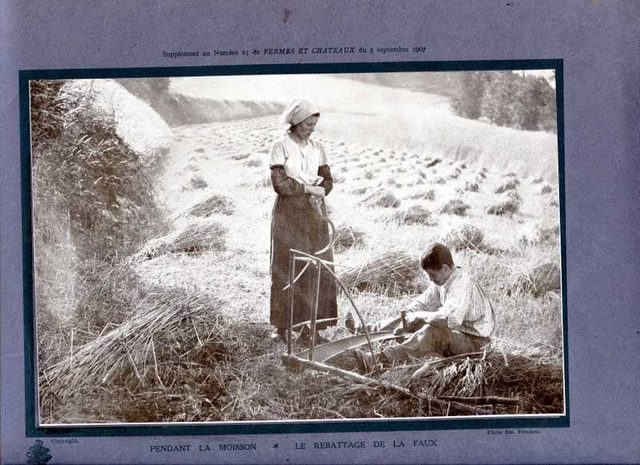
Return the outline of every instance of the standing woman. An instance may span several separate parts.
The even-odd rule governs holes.
[[[333,182],[326,154],[321,144],[310,138],[320,117],[319,108],[305,100],[296,100],[282,113],[281,122],[287,129],[286,134],[272,146],[270,158],[271,180],[277,196],[273,210],[271,234],[271,282],[270,323],[277,329],[271,337],[284,339],[287,333],[290,301],[289,290],[282,290],[290,283],[290,248],[312,254],[324,248],[329,242],[328,223],[321,218],[319,211],[326,216],[324,199],[332,190]],[[315,302],[317,279],[313,269],[309,268],[295,284],[293,325],[311,319],[311,311]],[[317,320],[337,317],[336,286],[334,279],[324,269],[321,276]],[[324,260],[333,261],[333,252],[329,250],[319,256]],[[308,328],[304,327],[300,339],[301,344],[307,343]],[[336,324],[335,320],[317,324],[317,330]],[[299,274],[303,267],[302,263],[296,265],[295,276]],[[316,342],[324,341],[317,333]]]

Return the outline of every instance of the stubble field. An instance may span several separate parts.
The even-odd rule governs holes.
[[[439,408],[377,388],[358,386],[324,373],[287,371],[279,360],[285,345],[269,338],[269,247],[271,210],[275,196],[269,180],[269,147],[281,134],[276,115],[195,125],[175,127],[161,176],[154,187],[166,216],[167,231],[143,245],[120,265],[132,286],[131,313],[105,326],[100,335],[90,335],[41,375],[42,409],[47,423],[219,421],[414,417],[470,413]],[[420,141],[442,130],[434,122],[414,128],[398,128],[393,143],[388,128],[395,123],[394,115],[362,115],[325,112],[314,137],[325,145],[336,184],[327,201],[329,215],[340,234],[334,254],[338,272],[345,273],[382,260],[402,271],[379,274],[365,282],[354,282],[354,298],[367,323],[397,314],[429,281],[416,267],[421,252],[436,239],[453,248],[455,262],[475,275],[493,302],[497,319],[495,353],[502,357],[482,360],[482,370],[495,369],[488,377],[472,359],[455,367],[468,372],[456,382],[474,396],[497,395],[521,399],[518,408],[499,406],[489,413],[562,413],[562,315],[561,311],[558,180],[553,152],[539,162],[518,163],[483,151],[483,141],[471,146],[468,133],[481,134],[476,123],[457,119],[458,128],[428,151]],[[430,395],[460,394],[452,385],[435,389],[433,382],[456,381],[440,367],[441,378],[424,382],[423,391]],[[402,385],[406,380],[406,366],[384,374],[383,379]],[[521,139],[539,136],[506,129],[503,136],[513,138],[512,146],[523,146]],[[329,340],[347,336],[341,322],[323,333]],[[339,295],[339,317],[343,318],[350,305],[344,295]],[[354,368],[346,357],[335,362],[346,368]]]

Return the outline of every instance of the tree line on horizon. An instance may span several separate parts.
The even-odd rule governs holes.
[[[557,132],[555,90],[544,77],[521,75],[510,71],[490,72],[483,72],[475,71],[466,73],[462,77],[460,87],[460,96],[452,100],[452,108],[458,115],[466,118],[486,121],[496,125],[525,130]]]

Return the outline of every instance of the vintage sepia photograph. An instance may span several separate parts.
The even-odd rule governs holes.
[[[283,69],[282,73],[184,76],[135,77],[29,80],[29,99],[34,328],[38,426],[244,422],[469,419],[557,417],[567,415],[563,297],[563,162],[558,141],[556,69],[481,69],[396,71],[391,62],[385,72],[296,73]]]

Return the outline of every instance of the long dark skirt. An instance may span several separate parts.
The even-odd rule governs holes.
[[[309,195],[299,195],[289,196],[277,195],[273,211],[271,237],[271,278],[270,323],[278,328],[288,328],[290,299],[289,290],[282,290],[288,285],[290,277],[290,248],[312,254],[322,249],[329,243],[329,234],[328,225],[309,204]],[[315,303],[317,283],[317,270],[310,266],[295,284],[293,324],[311,320],[311,313]],[[317,320],[337,317],[336,284],[329,272],[323,269],[320,283]],[[331,250],[319,255],[323,260],[333,261],[333,254]],[[318,323],[317,328],[321,329],[337,323],[333,322]],[[304,263],[297,263],[295,275],[296,277],[304,267]],[[324,204],[322,208],[326,215]]]

